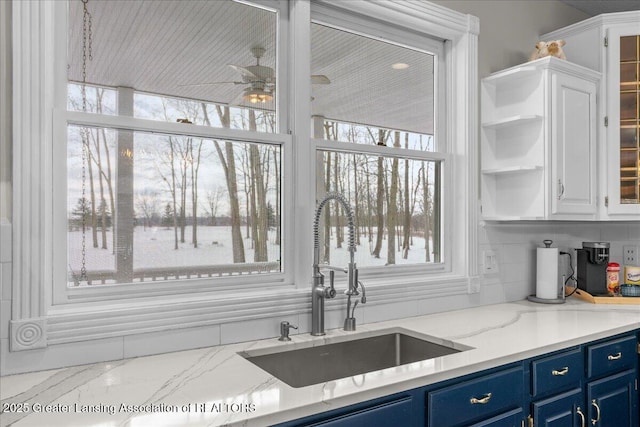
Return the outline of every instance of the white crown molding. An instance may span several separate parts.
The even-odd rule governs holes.
[[[602,14],[579,22],[545,34],[541,34],[540,38],[551,40],[556,39],[583,32],[592,29],[599,29],[605,26],[611,25],[637,23],[640,22],[640,11],[634,11],[630,12],[623,12],[606,14]]]
[[[420,32],[445,39],[455,40],[463,34],[469,33],[477,36],[479,32],[479,19],[471,15],[464,14],[428,1],[412,0],[354,0],[338,2],[330,0],[317,0],[313,3],[335,9],[341,9],[383,21],[396,23],[401,26],[413,29]]]

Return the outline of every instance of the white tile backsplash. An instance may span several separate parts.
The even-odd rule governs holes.
[[[174,330],[143,334],[129,335],[124,337],[124,358],[143,356],[203,347],[215,346],[220,344],[220,325]]]
[[[0,340],[0,372],[4,375],[16,373],[42,370],[79,365],[104,361],[120,360],[124,358],[122,337],[112,338],[55,345],[45,348],[15,352],[9,352],[9,344],[7,339]]]

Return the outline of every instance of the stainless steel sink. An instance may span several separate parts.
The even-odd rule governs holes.
[[[300,387],[329,381],[443,356],[470,349],[469,347],[403,330],[384,330],[374,334],[362,335],[355,337],[340,337],[321,345],[312,345],[318,341],[296,344],[292,350],[290,345],[238,353],[244,358],[292,387]],[[302,349],[298,345],[308,345]]]

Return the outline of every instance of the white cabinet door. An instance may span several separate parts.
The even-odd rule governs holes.
[[[596,83],[576,78],[566,74],[552,73],[551,101],[551,178],[549,195],[551,195],[551,216],[573,216],[577,219],[594,219],[597,211],[596,191]]]

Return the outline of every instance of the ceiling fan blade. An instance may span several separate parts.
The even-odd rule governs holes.
[[[311,75],[311,83],[314,84],[321,84],[325,85],[331,83],[330,79],[325,75]]]
[[[229,64],[228,65],[242,75],[243,79],[247,82],[248,82],[261,79],[257,75],[252,72],[246,67],[237,65]]]
[[[246,82],[234,81],[223,81],[219,82],[211,82],[201,83],[183,84],[179,84],[178,87],[183,87],[202,86],[213,85],[228,84],[232,84],[236,85],[241,84],[247,84]]]

